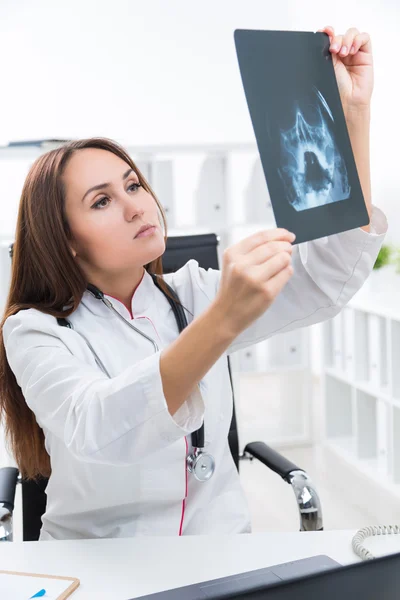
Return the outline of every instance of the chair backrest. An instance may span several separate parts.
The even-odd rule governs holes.
[[[163,269],[165,273],[173,272],[185,265],[188,260],[193,259],[197,260],[200,266],[206,269],[210,268],[219,269],[218,254],[218,237],[214,234],[201,234],[203,235],[173,236],[167,239],[166,250],[163,256]],[[41,526],[41,516],[45,513],[46,503],[45,488],[48,480],[43,479],[38,482],[22,480],[23,516],[23,541],[36,541],[39,537]],[[233,403],[233,414],[228,437],[229,446],[237,468],[239,469],[239,443],[235,409]],[[230,363],[228,358],[228,366],[232,389],[232,394],[234,393]],[[12,246],[9,254],[12,256]]]

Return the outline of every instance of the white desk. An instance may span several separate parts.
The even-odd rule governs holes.
[[[165,589],[177,587],[319,554],[326,554],[342,564],[358,561],[351,548],[352,531],[327,531],[307,533],[279,533],[245,534],[234,536],[191,536],[178,538],[154,537],[96,540],[0,543],[0,564],[2,569],[79,577],[81,584],[70,600],[125,600]],[[376,556],[400,551],[400,536],[391,535],[372,539],[366,544]]]

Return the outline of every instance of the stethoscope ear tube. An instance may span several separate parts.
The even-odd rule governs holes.
[[[92,284],[89,283],[87,286],[88,291],[90,291],[95,298],[101,300],[104,298],[104,294],[97,287]]]
[[[191,438],[193,450],[187,457],[187,465],[188,471],[192,473],[198,481],[206,481],[211,478],[215,470],[215,461],[212,455],[208,453],[204,450],[205,442],[205,429],[203,420],[202,426],[191,434]],[[165,295],[173,311],[178,327],[180,334],[188,324],[184,310],[177,295],[173,289],[164,281],[164,283],[172,297]],[[151,274],[155,285],[164,293],[157,279],[157,275]]]

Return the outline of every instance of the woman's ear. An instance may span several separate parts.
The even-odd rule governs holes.
[[[76,241],[69,231],[68,233],[66,241],[68,245],[73,258],[76,258],[77,254],[77,248],[76,250],[77,245]]]

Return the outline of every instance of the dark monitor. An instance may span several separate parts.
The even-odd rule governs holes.
[[[147,600],[398,600],[400,596],[400,553],[342,567],[324,555],[263,569],[179,588],[141,597]],[[291,568],[293,572],[302,572],[302,576],[288,577]],[[265,581],[260,584],[262,577]]]

